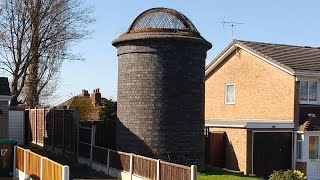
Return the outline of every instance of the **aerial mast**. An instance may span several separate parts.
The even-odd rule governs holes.
[[[232,35],[232,39],[234,39],[234,27],[239,25],[244,24],[244,23],[232,21],[222,21],[222,24],[225,25],[225,24],[231,26]]]

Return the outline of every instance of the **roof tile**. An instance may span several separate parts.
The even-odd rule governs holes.
[[[283,65],[296,71],[302,70],[315,71],[320,71],[320,48],[316,47],[300,46],[292,45],[278,44],[258,42],[247,41],[239,40],[234,41],[237,42],[257,52],[267,58],[275,61]]]

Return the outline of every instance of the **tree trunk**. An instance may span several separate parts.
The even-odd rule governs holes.
[[[30,107],[31,108],[35,108],[38,104],[39,106],[39,96],[37,92],[38,84],[39,83],[38,78],[38,73],[39,53],[39,41],[40,43],[39,36],[39,18],[40,14],[41,2],[40,0],[36,0],[36,4],[34,5],[34,9],[31,10],[31,29],[32,27],[31,36],[32,38],[30,52],[31,50],[30,60],[30,64],[27,71],[28,71],[27,77],[26,90],[26,99],[25,101],[26,105]]]

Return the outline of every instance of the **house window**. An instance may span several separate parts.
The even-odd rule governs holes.
[[[297,159],[301,159],[302,157],[302,134],[297,134]]]
[[[300,101],[303,103],[317,103],[318,101],[318,81],[314,80],[302,80],[300,83]]]
[[[235,104],[235,83],[229,83],[225,85],[225,104]]]
[[[319,136],[309,136],[309,159],[318,159],[318,155],[319,141]]]

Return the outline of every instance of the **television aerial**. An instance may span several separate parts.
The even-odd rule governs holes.
[[[229,21],[222,21],[222,25],[225,26],[223,25],[227,25],[231,27],[232,35],[232,39],[234,39],[234,27],[240,25],[245,24],[241,22]]]

